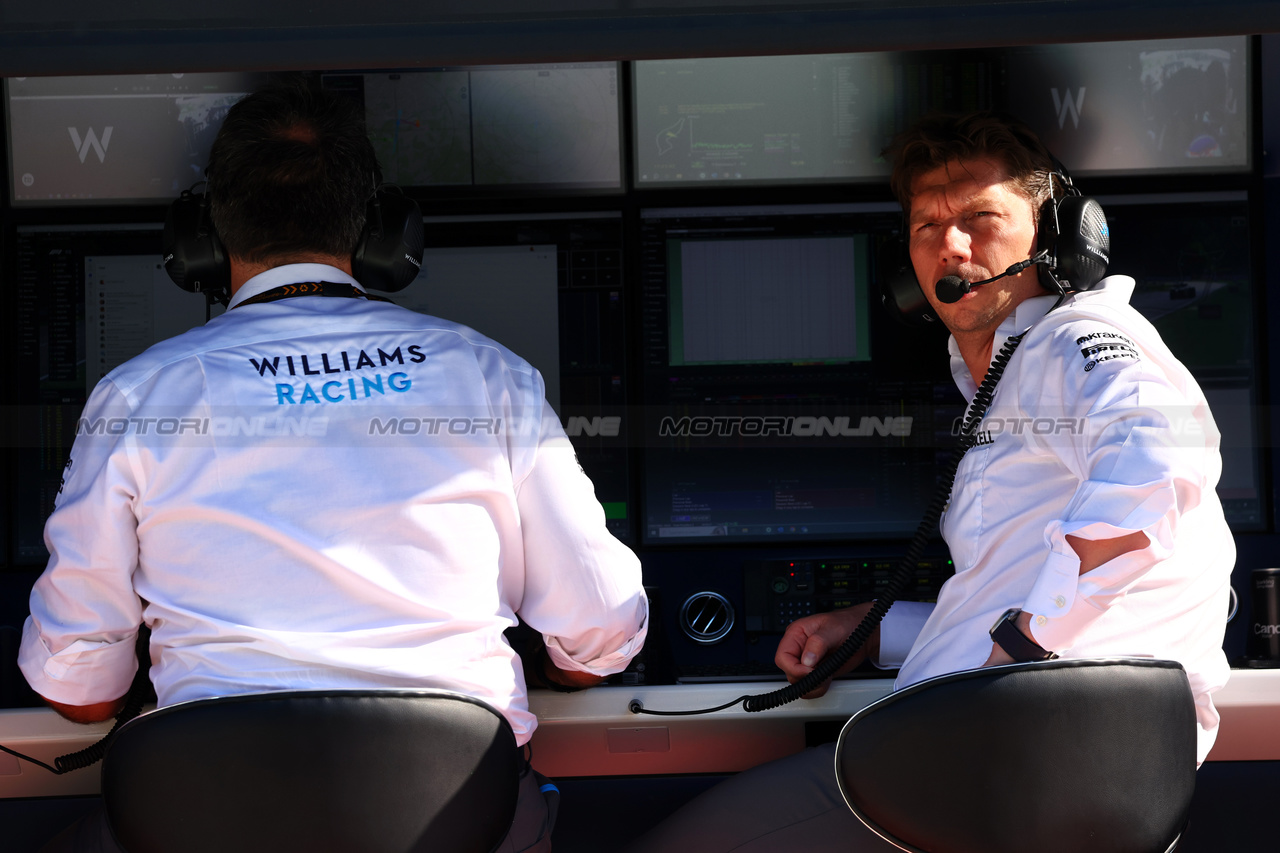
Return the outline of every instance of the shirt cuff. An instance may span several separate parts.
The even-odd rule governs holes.
[[[649,616],[646,602],[644,615],[639,628],[633,636],[614,651],[585,662],[576,660],[563,650],[558,639],[554,637],[544,637],[547,652],[553,664],[564,671],[577,671],[603,677],[623,671],[630,662],[641,650],[647,635]],[[640,600],[645,601],[643,595]]]
[[[1032,617],[1029,629],[1033,639],[1043,648],[1050,652],[1061,653],[1070,649],[1079,637],[1105,613],[1085,597],[1078,599],[1068,612],[1060,617],[1052,618],[1031,610]]]
[[[1058,551],[1051,551],[1037,577],[1023,609],[1034,614],[1042,614],[1052,619],[1062,617],[1069,612],[1076,598],[1080,572],[1080,559],[1068,545],[1069,554]]]
[[[880,624],[880,648],[878,658],[871,661],[879,669],[898,669],[905,662],[916,640],[936,605],[928,602],[896,601],[890,608]]]
[[[1079,636],[1102,615],[1103,611],[1090,602],[1086,596],[1078,595],[1081,578],[1079,557],[1072,550],[1069,554],[1058,551],[1051,551],[1022,609],[1031,615],[1030,633],[1033,639],[1048,651],[1060,653],[1070,648]]]
[[[43,698],[66,705],[81,706],[118,699],[127,693],[137,670],[136,632],[114,643],[84,640],[76,640],[56,654],[50,651],[32,618],[28,617],[24,627],[18,662],[19,667],[32,689]]]

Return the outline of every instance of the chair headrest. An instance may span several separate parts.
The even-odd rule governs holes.
[[[1167,850],[1185,823],[1194,789],[1197,733],[1194,703],[1185,672],[1178,663],[1145,659],[1065,660],[995,667],[954,673],[908,687],[859,711],[843,729],[836,752],[836,773],[847,803],[872,830],[907,850],[1009,853],[1028,850],[1103,853],[1147,853]]]

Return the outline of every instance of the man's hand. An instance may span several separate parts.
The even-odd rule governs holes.
[[[791,623],[787,628],[775,654],[775,664],[785,673],[789,683],[795,683],[808,674],[831,651],[839,647],[856,628],[872,607],[871,602],[849,608],[805,617]],[[880,630],[878,626],[866,642],[836,674],[849,672],[867,658],[868,654],[878,655],[880,642]],[[828,680],[803,698],[818,698],[827,692],[830,682]]]
[[[73,722],[84,724],[100,722],[113,718],[118,715],[124,705],[126,696],[116,700],[80,706],[59,703],[44,697],[40,697],[60,715]]]

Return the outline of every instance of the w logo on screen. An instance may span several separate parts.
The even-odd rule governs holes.
[[[1073,128],[1078,128],[1079,121],[1086,89],[1082,86],[1073,100],[1070,88],[1064,90],[1064,95],[1060,95],[1057,88],[1051,89],[1055,110],[1058,117],[1060,130],[1064,127],[1066,118],[1070,116],[1073,123]]]
[[[100,139],[96,134],[93,128],[89,128],[83,138],[76,127],[67,127],[79,156],[80,162],[84,163],[90,150],[96,153],[100,163],[105,162],[105,156],[112,134],[113,126],[106,126]]]

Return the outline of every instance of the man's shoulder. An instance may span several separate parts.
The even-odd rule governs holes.
[[[1126,276],[1111,276],[1099,283],[1099,287],[1087,292],[1074,294],[1059,307],[1049,312],[1039,324],[1039,333],[1035,336],[1050,346],[1063,346],[1072,349],[1090,342],[1111,339],[1146,344],[1159,339],[1158,333],[1146,318],[1128,303],[1134,287],[1134,280]]]
[[[160,369],[195,355],[208,348],[209,325],[192,328],[173,337],[156,342],[139,354],[118,365],[104,377],[125,392],[144,381]]]
[[[1093,384],[1109,381],[1098,377],[1118,377],[1131,367],[1146,366],[1184,383],[1190,381],[1190,373],[1172,352],[1154,325],[1128,302],[1134,287],[1134,280],[1126,276],[1113,276],[1103,280],[1101,288],[1072,296],[1061,307],[1049,313],[1034,331],[1028,350],[1038,355],[1038,364],[1058,363],[1069,375],[1075,374],[1081,383]]]

